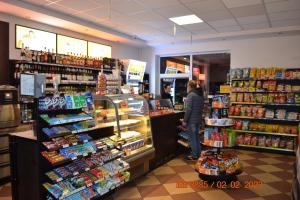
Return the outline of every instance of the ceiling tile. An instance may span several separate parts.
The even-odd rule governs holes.
[[[184,25],[183,28],[190,31],[198,30],[209,29],[210,27],[208,24],[204,23],[198,23],[196,24]]]
[[[271,13],[274,12],[278,12],[291,10],[295,10],[300,9],[300,1],[298,0],[290,0],[286,1],[282,1],[278,2],[268,3],[266,5],[267,12]]]
[[[203,0],[179,0],[180,2],[186,4],[186,3],[190,3],[194,2],[205,1]]]
[[[194,14],[194,13],[182,5],[175,5],[177,6],[162,7],[164,8],[155,9],[156,12],[163,16],[168,17],[166,18],[181,16]]]
[[[230,9],[234,16],[237,17],[243,17],[250,16],[261,15],[265,14],[265,10],[263,5],[251,5],[253,6],[248,6],[233,8]]]
[[[300,22],[300,10],[293,10],[289,11],[283,12],[270,13],[269,16],[271,21],[276,21],[290,19],[298,19]]]
[[[109,17],[109,13],[110,13],[108,9],[104,9],[101,7],[102,8],[97,8],[84,12],[84,14],[90,15],[91,16],[100,20],[101,19],[108,19]],[[82,12],[81,14],[80,12],[79,17],[83,14]]]
[[[167,19],[163,17],[152,11],[145,11],[137,13],[129,16],[137,19],[137,20],[142,22],[153,21],[165,20]]]
[[[174,23],[167,19],[159,21],[147,21],[142,23],[149,26],[150,26],[154,28],[158,28],[158,29],[166,27],[173,27]]]
[[[271,23],[273,28],[274,27],[280,27],[291,26],[295,26],[300,25],[300,20],[298,19],[290,19],[288,20],[272,21]]]
[[[206,29],[204,30],[198,30],[192,31],[193,35],[202,35],[213,34],[217,33],[215,30],[211,29]]]
[[[134,0],[137,2],[143,5],[147,8],[160,8],[164,7],[180,5],[180,2],[176,0]]]
[[[92,9],[99,6],[99,5],[94,2],[95,1],[89,0],[84,0],[86,1],[78,0],[71,0],[73,1],[67,0],[63,0],[56,3],[65,7],[80,11],[91,9]]]
[[[240,24],[255,24],[264,23],[268,23],[268,19],[267,19],[266,15],[257,15],[255,16],[242,17],[238,18],[237,19]]]
[[[158,30],[160,30],[160,31],[166,34],[170,35],[174,35],[174,27],[166,27]],[[180,26],[176,26],[176,34],[179,34],[181,32],[186,32],[186,29],[181,28]]]
[[[253,5],[262,4],[262,0],[223,0],[224,4],[229,8],[232,8],[241,7]]]
[[[186,6],[192,10],[197,14],[205,12],[218,11],[226,10],[226,8],[222,2],[220,1],[222,0],[202,0],[200,1],[194,2],[185,4]]]
[[[66,14],[74,15],[80,11],[76,10],[63,6],[56,4],[50,4],[45,7],[48,9],[49,9],[60,12]]]
[[[233,19],[225,19],[225,20],[209,21],[210,22],[206,22],[214,27],[220,27],[229,26],[233,26],[238,25],[236,21]]]
[[[256,23],[254,24],[246,24],[241,26],[245,29],[243,30],[249,30],[262,29],[269,28],[269,27],[268,23]]]
[[[141,5],[132,0],[111,0],[111,7],[112,9],[124,14],[128,15],[141,12],[144,10],[144,7]]]
[[[206,21],[213,21],[227,19],[233,19],[233,17],[230,13],[230,12],[226,10],[222,10],[222,11],[205,12],[197,14],[197,16],[198,16],[202,19]]]
[[[225,26],[227,27],[222,27],[216,28],[218,32],[226,32],[241,31],[242,30],[240,26]]]

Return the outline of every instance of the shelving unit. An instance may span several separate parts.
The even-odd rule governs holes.
[[[37,134],[37,140],[39,148],[39,181],[40,199],[64,199],[68,197],[77,198],[75,196],[88,191],[89,195],[88,199],[101,199],[104,194],[112,192],[117,188],[129,181],[129,164],[122,160],[124,156],[124,152],[106,141],[110,140],[113,145],[113,141],[108,138],[113,134],[111,127],[102,127],[98,126],[69,131],[64,134],[57,134],[52,137],[44,133],[43,128],[53,128],[67,124],[72,125],[76,122],[82,122],[88,120],[95,120],[92,116],[84,118],[80,117],[75,120],[70,120],[64,121],[58,120],[59,123],[51,123],[40,116],[47,114],[51,120],[54,116],[68,113],[75,118],[78,113],[80,116],[84,109],[88,108],[81,107],[74,109],[61,109],[49,110],[45,109],[41,110],[42,102],[38,102]],[[69,143],[62,143],[65,145],[58,145],[58,148],[49,150],[43,142],[56,143],[53,138],[61,137],[60,140],[69,141]],[[55,151],[65,159],[53,162],[54,157],[48,159],[42,152],[51,152]],[[87,139],[80,141],[78,133],[86,135]],[[68,140],[69,135],[74,138],[78,138],[77,141]],[[69,174],[64,176],[65,169]],[[62,188],[67,186],[68,190]]]
[[[298,127],[296,129],[298,134],[293,134],[296,132],[282,131],[260,131],[255,131],[258,129],[252,129],[248,130],[244,127],[235,129],[229,129],[227,130],[235,133],[239,139],[247,136],[252,138],[255,137],[253,144],[255,144],[255,139],[259,138],[264,141],[272,139],[272,142],[264,145],[260,142],[256,143],[256,145],[249,145],[249,142],[243,144],[238,141],[237,147],[258,150],[256,149],[285,153],[285,152],[294,153],[297,146],[297,141],[299,133],[300,120],[299,117],[294,119],[288,118],[287,115],[283,117],[277,118],[276,114],[279,109],[284,110],[286,112],[298,112],[298,116],[300,103],[296,101],[298,95],[299,96],[300,79],[295,71],[300,69],[291,69],[267,68],[259,69],[247,68],[245,69],[232,69],[231,74],[231,90],[232,100],[230,103],[231,106],[239,106],[248,108],[253,107],[260,108],[274,112],[274,117],[268,117],[264,114],[258,117],[254,115],[250,116],[247,110],[248,114],[241,116],[236,114],[228,117],[237,120],[236,123],[248,123],[252,124],[256,123],[271,126],[271,125],[278,126],[287,126]],[[278,140],[293,141],[293,149],[287,148],[283,148],[285,145],[278,145]],[[264,73],[265,78],[260,78],[261,73]],[[244,99],[247,94],[247,100]],[[249,75],[251,77],[244,78]],[[241,98],[237,98],[239,94]],[[293,101],[289,96],[292,96]],[[259,75],[255,75],[257,72]],[[234,97],[236,94],[236,100]],[[264,97],[264,100],[260,98]],[[255,76],[259,78],[254,78]]]
[[[206,128],[204,132],[204,140],[201,144],[211,150],[202,151],[201,155],[196,165],[196,170],[198,173],[200,178],[209,182],[222,181],[228,182],[236,179],[236,176],[242,173],[242,167],[238,157],[234,153],[229,151],[225,151],[225,148],[231,148],[231,145],[229,143],[229,137],[228,127],[232,126],[232,120],[227,118],[228,100],[227,95],[219,95],[212,97],[209,108],[210,112],[209,115],[213,118],[205,118],[205,126],[210,128]],[[234,171],[228,170],[225,163],[230,160],[231,165],[235,167]],[[220,136],[215,137],[212,135],[216,135],[217,134]],[[211,127],[215,127],[211,131]],[[207,167],[212,165],[214,167]]]

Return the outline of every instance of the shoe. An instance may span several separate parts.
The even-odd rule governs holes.
[[[187,160],[192,160],[193,161],[198,159],[192,156],[193,155],[189,155],[184,158]]]

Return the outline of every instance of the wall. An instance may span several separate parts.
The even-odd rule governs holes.
[[[159,78],[159,70],[159,56],[180,55],[185,54],[210,53],[229,51],[231,55],[231,68],[255,66],[257,67],[272,66],[282,66],[290,68],[300,68],[300,35],[296,35],[292,36],[282,36],[263,38],[258,38],[238,40],[207,42],[188,44],[163,46],[155,48],[155,51],[144,51],[144,57],[151,58],[151,69],[155,74],[155,80],[151,81],[156,84],[152,86],[151,92],[158,94],[159,88]]]
[[[298,35],[296,36],[286,36],[263,38],[258,38],[238,40],[225,41],[209,42],[197,43],[185,45],[172,45],[164,47],[158,47],[155,53],[158,55],[170,54],[193,53],[202,53],[224,51],[229,51],[231,54],[231,67],[233,68],[237,67],[254,66],[271,66],[300,67],[300,36]]]
[[[10,59],[19,59],[20,57],[20,51],[19,49],[15,49],[15,24],[17,24],[30,27],[39,29],[51,32],[62,34],[69,36],[87,40],[104,44],[113,46],[112,47],[112,57],[117,58],[122,58],[120,59],[127,58],[135,59],[139,60],[139,48],[126,45],[118,43],[113,43],[109,41],[103,40],[102,39],[86,35],[85,35],[64,29],[55,27],[40,23],[29,20],[24,19],[3,13],[0,13],[0,21],[4,21],[9,23],[10,24],[9,37],[10,35],[9,42],[9,51]]]

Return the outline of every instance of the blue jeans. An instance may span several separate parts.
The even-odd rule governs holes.
[[[188,125],[189,139],[189,145],[190,143],[192,157],[197,158],[200,156],[201,151],[200,140],[199,136],[200,124],[190,124]]]

